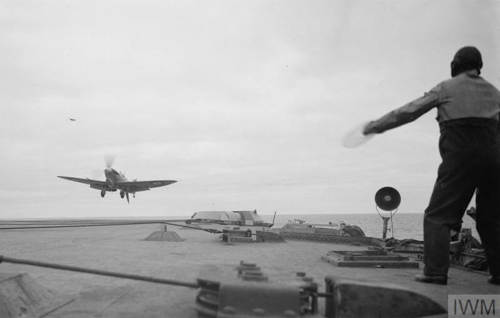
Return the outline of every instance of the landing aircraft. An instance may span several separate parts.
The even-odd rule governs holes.
[[[129,194],[132,194],[135,199],[135,192],[150,190],[152,188],[164,186],[178,182],[175,180],[161,180],[139,181],[135,180],[131,181],[127,180],[123,173],[121,173],[112,168],[110,163],[108,163],[104,171],[106,181],[94,180],[86,178],[81,178],[62,176],[57,176],[60,178],[80,183],[89,184],[91,188],[101,190],[101,197],[104,197],[107,191],[114,192],[118,190],[120,191],[120,196],[123,200],[125,196],[129,203]]]

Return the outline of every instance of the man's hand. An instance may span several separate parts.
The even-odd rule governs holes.
[[[378,132],[374,131],[374,123],[375,122],[371,121],[364,126],[363,131],[362,130],[363,135],[367,135],[376,133]]]
[[[352,148],[357,147],[362,144],[363,144],[373,137],[375,135],[370,131],[374,129],[369,125],[373,122],[363,123],[358,125],[345,134],[342,139],[342,143],[344,147],[348,148]]]

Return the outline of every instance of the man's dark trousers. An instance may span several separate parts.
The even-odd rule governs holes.
[[[450,228],[455,228],[460,225],[464,213],[476,189],[477,228],[482,244],[485,249],[490,272],[494,276],[500,276],[500,141],[498,135],[498,121],[490,119],[469,118],[446,121],[440,124],[441,133],[439,147],[442,160],[438,170],[438,175],[428,207],[425,212],[424,221],[424,275],[446,276],[449,268]]]

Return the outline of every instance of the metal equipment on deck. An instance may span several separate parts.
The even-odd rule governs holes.
[[[322,259],[340,267],[363,267],[386,268],[418,268],[419,263],[414,261],[410,261],[408,257],[378,249],[372,249],[374,250],[354,251],[331,251],[322,257]]]
[[[273,231],[261,230],[261,231],[253,229],[241,229],[224,229],[221,237],[223,241],[229,244],[236,242],[285,242],[284,238],[278,233],[272,232]]]
[[[338,235],[330,233],[318,233],[308,233],[293,231],[285,231],[281,230],[280,233],[282,237],[286,239],[299,240],[313,241],[335,243],[356,245],[379,246],[383,246],[383,241],[379,239],[371,237],[355,237]]]
[[[241,261],[238,266],[231,268],[212,267],[201,273],[197,281],[200,286],[200,290],[196,298],[196,309],[200,317],[265,317],[321,317],[318,313],[318,286],[311,277],[307,277],[304,273],[300,273],[286,281],[280,281],[274,280],[263,273],[260,267],[255,264]]]
[[[195,283],[189,282],[107,271],[6,257],[0,255],[0,262],[28,265],[136,280],[199,289],[194,302],[199,318],[245,318],[258,317],[281,318],[299,317],[318,318],[323,317],[327,318],[410,317],[421,317],[446,313],[445,309],[439,304],[427,297],[410,290],[394,285],[377,282],[369,283],[329,276],[325,278],[325,292],[318,292],[318,285],[313,278],[301,272],[287,279],[269,277],[255,264],[242,261],[236,266],[206,266]],[[324,314],[319,313],[318,301],[324,297]],[[8,300],[0,294],[0,305]]]
[[[442,306],[431,300],[427,297],[414,291],[391,284],[384,284],[369,282],[361,282],[349,279],[327,276],[325,279],[326,293],[330,295],[325,304],[325,317],[330,318],[368,318],[379,317],[390,318],[403,317],[408,318],[434,316],[446,313],[446,311]]]
[[[74,300],[71,296],[61,294],[45,287],[38,283],[35,278],[28,274],[24,273],[18,274],[4,274],[0,273],[0,317],[5,318],[17,318],[44,317],[50,313],[68,304]]]

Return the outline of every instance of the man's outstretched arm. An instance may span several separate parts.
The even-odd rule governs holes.
[[[367,124],[363,132],[365,134],[382,133],[386,131],[400,126],[415,120],[433,108],[439,105],[439,95],[431,91],[423,96],[405,105],[390,112],[378,119]]]

